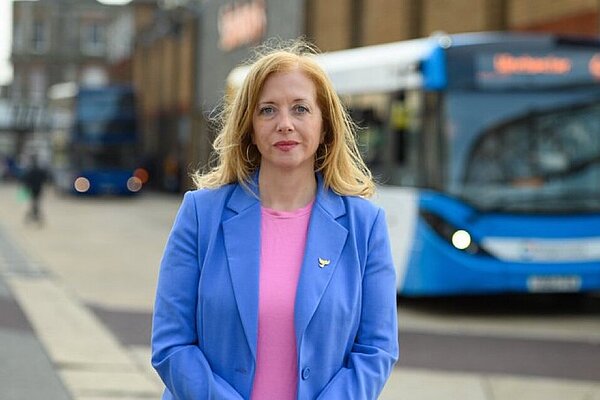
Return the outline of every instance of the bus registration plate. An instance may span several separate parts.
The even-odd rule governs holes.
[[[551,292],[576,292],[580,290],[581,286],[581,277],[574,275],[564,275],[560,276],[530,276],[527,281],[527,286],[529,291],[538,293]]]

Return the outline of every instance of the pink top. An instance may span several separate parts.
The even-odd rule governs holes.
[[[305,249],[309,220],[313,202],[298,210],[290,212],[277,211],[263,207],[261,225],[261,243],[259,289],[258,330],[257,363],[252,392],[251,400],[276,399],[281,400],[296,399],[298,378],[296,339],[294,327],[294,309],[297,286]]]

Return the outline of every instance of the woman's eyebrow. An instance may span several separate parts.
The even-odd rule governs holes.
[[[267,99],[263,100],[260,100],[256,103],[259,104],[276,104],[277,102],[276,100],[272,100]],[[292,102],[308,102],[311,101],[307,98],[300,97],[292,100]]]

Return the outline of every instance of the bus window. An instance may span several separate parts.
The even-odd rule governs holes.
[[[418,150],[418,146],[419,134],[422,130],[422,122],[423,92],[416,90],[401,92],[396,93],[390,105],[389,129],[391,140],[390,147],[392,163],[393,167],[391,173],[391,183],[406,186],[416,186],[418,182],[418,163],[420,158]]]
[[[135,163],[131,156],[135,151],[135,145],[106,145],[94,147],[85,147],[79,146],[75,153],[74,160],[82,169],[87,170],[91,169],[108,170],[117,168],[130,169],[135,168]]]
[[[418,154],[421,156],[419,162],[419,186],[441,190],[443,189],[445,179],[443,166],[446,159],[445,148],[443,141],[442,133],[444,130],[441,122],[444,111],[444,107],[441,94],[434,92],[424,92],[423,99],[422,113],[423,119],[421,133],[419,137],[419,149]]]
[[[386,149],[388,146],[389,139],[385,133],[387,118],[388,120],[389,95],[385,94],[362,94],[353,96],[346,96],[342,98],[349,111],[351,117],[357,126],[357,140],[359,149],[365,161],[373,173],[375,177],[379,180],[386,175],[386,170],[385,166],[389,163],[387,159]]]
[[[406,163],[407,154],[406,141],[406,136],[408,132],[409,116],[404,97],[402,94],[399,98],[392,101],[390,109],[390,127],[394,144],[393,143],[394,158],[398,164],[403,165]]]
[[[368,107],[366,108],[353,108],[350,112],[352,118],[359,128],[357,132],[358,145],[365,162],[371,166],[376,167],[382,164],[383,154],[382,156],[384,138],[382,130],[384,129],[383,121],[377,114],[373,108]]]
[[[420,94],[416,91],[392,94],[388,93],[347,96],[343,98],[352,118],[358,127],[357,138],[359,149],[366,163],[379,183],[401,185],[414,185],[416,181],[415,173],[417,160],[416,145],[416,136],[420,122]]]
[[[77,127],[77,132],[81,140],[87,140],[91,141],[99,139],[108,140],[111,138],[115,139],[119,136],[128,135],[136,130],[135,121],[124,119],[105,119],[107,120],[87,121],[78,122]]]
[[[590,198],[598,198],[600,177],[600,105],[596,103],[567,109],[531,114],[489,130],[474,147],[466,170],[465,181],[466,193],[472,194],[480,190],[487,190],[488,199],[492,197],[491,193],[496,193],[496,200],[507,205],[518,203],[520,209],[530,207],[540,208],[543,201],[554,209],[575,209],[574,202],[579,202],[584,194]]]

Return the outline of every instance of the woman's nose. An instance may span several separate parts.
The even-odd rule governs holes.
[[[281,112],[279,115],[279,119],[277,125],[277,131],[283,133],[290,132],[293,130],[293,126],[289,113],[285,112]]]

